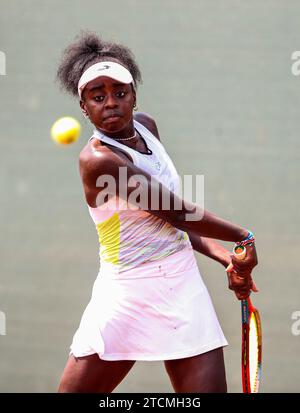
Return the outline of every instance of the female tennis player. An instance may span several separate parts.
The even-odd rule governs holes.
[[[87,32],[82,34],[64,51],[57,75],[63,88],[78,98],[83,113],[94,127],[94,132],[80,153],[79,166],[87,207],[98,232],[100,245],[100,270],[93,287],[92,295],[73,339],[69,358],[61,379],[59,392],[112,392],[126,375],[137,360],[163,360],[175,392],[227,392],[223,352],[223,347],[227,345],[209,295],[198,269],[193,249],[219,262],[226,267],[230,264],[229,285],[239,299],[248,297],[253,286],[251,272],[257,261],[253,234],[247,230],[222,219],[196,205],[181,199],[179,195],[179,176],[161,141],[155,121],[146,113],[134,113],[137,99],[137,86],[141,79],[141,74],[132,52],[125,46],[104,41],[95,34]],[[236,260],[216,239],[247,246],[247,258],[242,261]],[[164,202],[170,199],[170,206],[166,208]]]

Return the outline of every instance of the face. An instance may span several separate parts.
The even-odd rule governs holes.
[[[88,115],[92,123],[100,130],[113,136],[115,132],[116,134],[121,132],[126,133],[127,129],[132,129],[133,115],[133,105],[134,107],[136,97],[131,84],[124,84],[107,77],[100,77],[88,83],[84,89],[80,106]]]

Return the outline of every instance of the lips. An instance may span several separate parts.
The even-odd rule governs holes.
[[[113,113],[108,115],[104,118],[105,121],[110,120],[116,120],[120,118],[121,116],[121,115],[117,113]]]

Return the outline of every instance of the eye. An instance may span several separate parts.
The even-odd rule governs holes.
[[[97,102],[102,102],[104,100],[104,96],[96,95],[98,96],[94,96],[93,99]]]
[[[125,96],[126,94],[126,92],[124,91],[119,91],[118,93],[117,91],[117,95],[116,93],[117,97],[121,98]]]

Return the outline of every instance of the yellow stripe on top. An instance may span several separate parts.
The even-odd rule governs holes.
[[[96,224],[100,245],[100,256],[104,261],[109,262],[115,264],[119,264],[120,242],[120,220],[119,215],[116,211],[111,217],[104,221]]]

